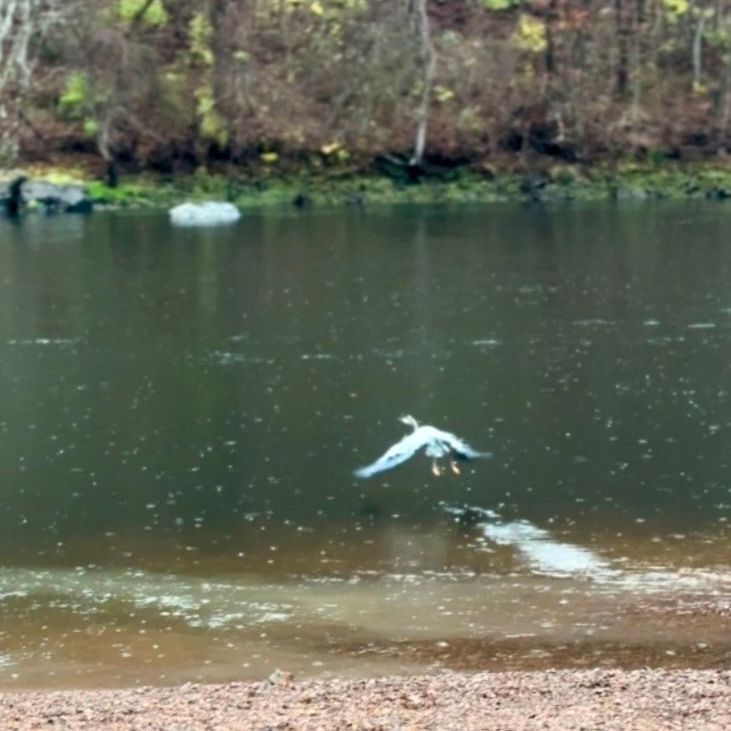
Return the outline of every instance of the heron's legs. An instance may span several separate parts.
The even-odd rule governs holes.
[[[450,460],[450,467],[452,471],[455,475],[457,475],[461,474],[461,472],[457,463],[455,460]]]
[[[435,476],[441,476],[442,472],[439,466],[437,465],[436,458],[432,458],[432,471]]]

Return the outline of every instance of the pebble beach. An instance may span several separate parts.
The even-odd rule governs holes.
[[[455,673],[356,680],[297,680],[282,672],[265,681],[217,685],[187,684],[175,687],[150,687],[117,690],[19,691],[0,693],[0,728],[9,731],[47,729],[131,731],[191,731],[221,729],[248,731],[311,729],[406,729],[519,731],[523,729],[551,729],[566,731],[585,729],[614,729],[628,731],[726,729],[731,727],[731,671],[725,670],[553,670],[537,672],[505,672]]]

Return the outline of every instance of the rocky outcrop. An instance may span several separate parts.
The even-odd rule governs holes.
[[[83,186],[75,184],[57,184],[41,179],[30,178],[21,173],[17,173],[0,180],[0,209],[4,209],[7,214],[13,216],[19,214],[24,207],[40,207],[49,212],[84,213],[91,212],[93,205],[91,199]]]
[[[170,209],[169,214],[172,223],[181,226],[209,226],[233,223],[239,219],[241,214],[234,204],[226,202],[215,202],[211,201],[198,204],[187,202]]]

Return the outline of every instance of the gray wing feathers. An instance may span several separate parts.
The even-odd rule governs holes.
[[[411,457],[420,445],[415,443],[411,437],[414,435],[408,435],[399,442],[391,447],[377,460],[369,465],[357,469],[353,472],[357,477],[366,478],[385,470],[390,469],[402,463]]]

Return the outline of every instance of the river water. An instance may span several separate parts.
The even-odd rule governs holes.
[[[510,206],[248,213],[235,225],[211,230],[173,229],[164,214],[116,213],[0,221],[0,687],[101,686],[260,678],[279,668],[301,675],[365,675],[423,670],[601,665],[716,666],[731,659],[731,480],[729,466],[731,419],[731,208],[722,203],[561,207]],[[424,455],[366,480],[356,480],[352,469],[372,461],[410,429],[397,420],[403,413],[456,433],[493,458],[462,465],[461,475],[434,476]]]

